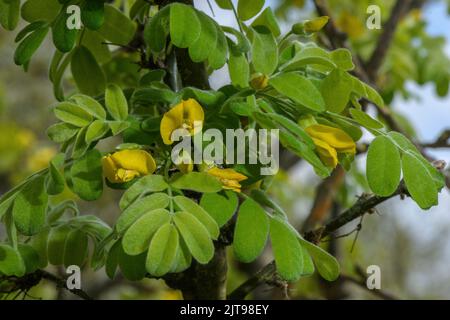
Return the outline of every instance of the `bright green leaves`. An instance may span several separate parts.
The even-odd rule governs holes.
[[[66,174],[66,179],[69,178],[68,186],[82,199],[88,201],[92,201],[97,199],[102,195],[103,189],[103,177],[101,161],[101,155],[99,151],[95,149],[89,151],[82,157],[74,161],[74,162],[70,168],[69,174]]]
[[[396,190],[400,181],[401,171],[401,163],[400,154],[394,143],[388,138],[384,136],[378,136],[370,145],[367,156],[367,160],[366,171],[368,183],[372,191],[378,195],[383,196],[389,196]]]
[[[88,113],[92,115],[94,117],[98,119],[105,120],[107,115],[105,110],[101,104],[96,100],[86,95],[80,94],[76,94],[72,96],[71,95],[71,100],[74,100],[78,106]]]
[[[105,91],[106,81],[105,75],[92,53],[85,46],[80,46],[75,49],[72,55],[71,64],[71,71],[78,88],[80,92],[90,96],[95,96]]]
[[[233,247],[235,255],[239,260],[247,263],[253,261],[260,255],[264,248],[266,243],[269,231],[269,219],[265,211],[252,199],[247,199],[240,207],[235,229]]]
[[[174,222],[182,237],[185,242],[187,247],[194,258],[201,264],[205,264],[211,260],[213,256],[214,252],[214,246],[212,242],[208,231],[202,223],[192,215],[186,212],[177,212],[173,218]]]
[[[270,30],[275,37],[278,37],[281,33],[281,31],[277,21],[277,19],[274,13],[270,7],[268,7],[253,21],[252,25],[253,27],[260,26],[264,26]]]
[[[157,276],[161,276],[169,272],[172,268],[177,258],[180,244],[179,241],[179,234],[175,227],[171,224],[167,223],[160,228],[155,234],[151,242],[146,261],[146,268],[150,274]]]
[[[288,73],[283,73],[271,79],[269,83],[281,94],[291,99],[295,102],[305,107],[315,111],[325,111],[325,102],[320,92],[309,79],[308,79],[298,73],[290,72]]]
[[[40,21],[52,22],[56,18],[59,13],[61,9],[61,5],[58,0],[48,0],[44,1],[40,0],[27,0],[22,6],[21,11],[21,15],[23,19],[29,22]]]
[[[25,235],[31,236],[41,231],[45,223],[45,218],[48,200],[48,196],[45,190],[45,176],[38,176],[25,185],[15,198],[12,210],[14,221],[18,231]]]
[[[407,138],[400,134],[395,132],[391,132],[384,136],[378,136],[371,144],[368,151],[366,171],[369,185],[373,192],[381,196],[388,196],[395,192],[400,181],[401,169],[406,187],[413,200],[423,209],[428,209],[438,203],[438,193],[444,185],[443,175],[427,161]]]
[[[244,53],[231,49],[228,64],[229,72],[232,84],[237,87],[244,88],[248,87],[249,82],[250,72],[249,64],[246,57]]]
[[[110,84],[106,89],[105,97],[105,101],[106,107],[109,112],[113,118],[115,120],[119,121],[123,121],[127,119],[128,115],[128,104],[126,99],[121,88],[114,84]]]
[[[213,217],[217,223],[220,228],[229,221],[236,211],[238,206],[238,197],[235,192],[230,191],[226,191],[223,196],[217,193],[204,193],[201,199],[200,204],[209,214],[209,215]]]
[[[14,57],[14,62],[18,65],[23,65],[27,64],[30,60],[32,56],[41,45],[48,32],[49,28],[48,24],[39,24],[37,28],[30,33],[18,46],[15,52]]]
[[[408,191],[415,202],[423,209],[427,209],[438,204],[438,193],[432,177],[426,168],[414,153],[407,151],[402,156],[402,161],[403,177]]]
[[[181,211],[188,212],[197,218],[202,225],[207,229],[209,233],[211,238],[216,240],[219,235],[219,228],[215,220],[206,212],[204,208],[203,208],[194,201],[189,198],[182,196],[177,196],[173,198],[175,203]]]
[[[55,116],[60,120],[68,124],[78,127],[84,127],[89,125],[92,120],[92,116],[86,110],[79,106],[73,103],[69,102],[62,102],[55,107],[54,112]]]
[[[299,241],[295,233],[287,226],[285,221],[277,217],[270,218],[270,235],[272,246],[278,273],[285,279],[289,281],[294,281],[299,279],[303,273],[303,251]]]
[[[265,0],[239,0],[237,10],[239,18],[243,20],[244,21],[248,20],[252,18],[258,14],[264,6]]]
[[[88,252],[88,237],[86,233],[78,229],[74,229],[68,233],[65,241],[64,254],[64,262],[65,266],[75,265],[82,266],[86,260]]]
[[[298,237],[300,242],[303,247],[312,258],[313,259],[319,273],[325,280],[329,281],[333,281],[337,279],[339,275],[340,271],[340,267],[338,262],[335,257],[334,257],[320,247],[316,246],[300,237]],[[304,267],[306,268],[306,264]]]
[[[182,48],[186,48],[192,44],[196,42],[200,35],[201,31],[201,25],[198,16],[192,6],[187,5],[179,3],[173,3],[170,8],[170,34],[172,43],[176,46]]]
[[[260,72],[266,75],[271,75],[275,70],[278,64],[278,47],[274,36],[271,31],[267,28],[263,26],[257,26],[252,29],[251,35],[252,41],[252,63],[256,72]]]
[[[0,274],[17,276],[19,277],[24,275],[26,270],[24,262],[19,252],[15,249],[9,246],[0,243]]]
[[[353,87],[353,82],[350,76],[345,72],[339,69],[335,69],[329,73],[322,83],[321,88],[321,92],[325,102],[327,110],[336,113],[341,113],[346,107],[350,99],[350,95],[352,91]]]
[[[20,10],[20,0],[4,0],[0,1],[0,25],[6,29],[9,30],[14,30],[17,25],[19,20]]]
[[[178,176],[174,178],[171,182],[171,186],[178,189],[189,190],[204,193],[214,193],[219,191],[222,189],[222,185],[219,180],[212,176],[204,172],[190,172],[190,173]]]
[[[144,252],[148,249],[150,242],[155,232],[164,224],[170,221],[170,216],[168,211],[164,209],[156,209],[145,214],[133,223],[124,235],[122,242],[123,248],[125,252],[130,255],[138,255]]]
[[[137,199],[143,195],[155,192],[159,192],[164,190],[168,188],[168,184],[165,182],[164,178],[160,175],[149,175],[143,177],[138,180],[129,188],[127,190],[123,195],[120,201],[119,205],[122,210],[126,208]]]
[[[166,6],[153,16],[150,20],[146,25],[144,32],[144,38],[151,51],[155,53],[159,53],[164,50],[166,43],[166,39],[170,32],[169,28],[170,14],[170,7]]]
[[[360,110],[352,108],[353,109],[349,109],[349,111],[353,119],[360,124],[360,125],[369,129],[380,129],[385,128],[383,124],[377,120],[373,118],[364,112]]]

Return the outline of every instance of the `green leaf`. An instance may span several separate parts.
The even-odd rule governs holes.
[[[413,152],[408,151],[402,154],[402,162],[403,178],[407,188],[412,198],[419,206],[421,208],[425,210],[430,208],[438,204],[438,193],[433,178],[422,163]]]
[[[214,246],[212,241],[206,228],[199,222],[197,218],[190,214],[185,212],[177,212],[173,219],[177,228],[190,251],[192,255],[199,263],[204,264],[208,263],[212,258],[214,254]]]
[[[313,274],[315,269],[313,261],[309,253],[304,246],[301,246],[302,250],[303,264],[303,269],[302,276],[308,276]]]
[[[77,37],[78,33],[78,29],[75,28],[70,30],[67,26],[67,22],[70,16],[66,11],[66,7],[63,7],[58,15],[52,24],[52,32],[53,42],[55,46],[59,51],[64,52],[68,52],[72,50],[75,44]]]
[[[400,182],[401,170],[401,163],[400,154],[396,146],[392,143],[390,139],[384,136],[379,136],[374,140],[372,141],[369,147],[367,158],[366,171],[368,183],[372,191],[376,194],[382,196],[389,196],[396,190]]]
[[[200,34],[196,41],[189,45],[189,55],[194,62],[200,62],[204,61],[208,58],[211,53],[217,42],[217,35],[218,31],[216,26],[213,20],[208,16],[204,13],[199,11],[195,11],[197,15],[201,25],[200,30]]]
[[[108,124],[102,120],[96,120],[90,124],[86,132],[85,138],[85,142],[88,144],[99,140],[105,136],[108,132],[110,128]]]
[[[165,181],[163,176],[159,175],[149,175],[141,178],[134,183],[123,195],[120,201],[119,205],[122,210],[126,208],[137,199],[141,195],[155,192],[159,192],[164,190],[168,188],[168,184]]]
[[[231,80],[233,85],[239,88],[245,88],[249,86],[250,69],[249,64],[246,57],[244,53],[238,52],[235,50],[231,50],[228,63],[228,67]]]
[[[57,105],[54,109],[54,114],[58,119],[74,126],[80,127],[84,127],[90,124],[92,120],[92,116],[79,106],[70,102],[62,102]]]
[[[14,40],[14,42],[19,42],[24,39],[27,35],[33,32],[38,29],[40,29],[48,25],[47,24],[45,21],[36,21],[29,24],[20,31],[16,36]]]
[[[383,124],[377,120],[369,116],[369,115],[362,111],[357,109],[351,108],[349,111],[353,119],[361,125],[369,129],[380,129],[385,128]]]
[[[270,220],[270,235],[273,253],[275,258],[276,267],[278,272],[282,278],[288,281],[296,281],[303,275],[303,251],[295,233],[291,229],[290,227],[286,226],[287,222],[277,217],[272,217]]]
[[[105,18],[104,0],[87,0],[84,4],[81,9],[81,19],[84,25],[89,29],[93,30],[97,30],[103,25]]]
[[[277,19],[273,11],[270,7],[267,7],[252,23],[252,27],[263,26],[267,27],[272,33],[275,37],[278,37],[281,33],[281,31],[277,21]]]
[[[112,132],[113,136],[115,136],[121,133],[130,127],[130,122],[124,121],[108,121],[108,124]]]
[[[25,265],[19,252],[13,248],[4,244],[0,244],[0,274],[3,274],[9,276],[13,275],[14,276],[20,277],[24,275],[26,271]]]
[[[4,27],[6,29],[11,31],[14,30],[17,25],[19,21],[20,9],[20,0],[3,0],[1,1],[0,2],[0,25]]]
[[[340,271],[339,264],[335,257],[334,257],[319,247],[312,244],[299,236],[299,240],[302,246],[306,249],[313,259],[319,273],[325,280],[329,281],[333,281],[337,279],[339,275]]]
[[[262,252],[266,244],[269,231],[269,219],[266,212],[252,199],[247,199],[241,204],[238,215],[234,235],[233,249],[237,259],[247,263],[254,261]]]
[[[113,43],[119,44],[126,45],[133,39],[137,28],[135,23],[119,10],[113,6],[109,4],[105,4],[105,15],[104,22],[98,31],[105,39]]]
[[[23,19],[29,22],[40,21],[53,22],[58,15],[61,9],[61,5],[58,0],[48,0],[44,1],[40,0],[27,0],[22,6],[21,11],[21,15]]]
[[[150,20],[146,25],[144,31],[144,39],[147,44],[152,51],[156,53],[159,53],[165,49],[167,37],[170,31],[169,27],[170,11],[170,6],[166,6],[156,13]]]
[[[252,63],[256,72],[260,72],[266,75],[271,75],[275,70],[278,64],[278,49],[276,41],[274,36],[269,29],[263,26],[257,26],[252,29],[251,37],[252,35]]]
[[[71,265],[75,265],[81,267],[82,267],[86,260],[88,252],[88,236],[82,230],[76,229],[68,233],[66,237],[65,245],[64,250],[64,264],[66,268]]]
[[[105,96],[105,101],[106,107],[109,112],[113,118],[118,121],[123,121],[127,119],[128,115],[128,103],[124,94],[121,88],[115,84],[111,84],[107,86]]]
[[[297,73],[291,72],[287,73],[283,73],[271,79],[269,83],[281,94],[291,99],[295,102],[309,109],[320,112],[325,110],[325,103],[320,92],[310,80]]]
[[[239,18],[243,20],[243,21],[247,21],[255,16],[260,12],[264,5],[265,1],[263,0],[239,0],[237,10]]]
[[[79,128],[70,124],[66,123],[58,123],[49,127],[46,132],[49,138],[54,142],[59,143],[63,143],[69,140],[75,136],[79,130]]]
[[[64,263],[65,249],[65,245],[66,239],[68,235],[72,229],[66,224],[65,224],[52,229],[49,235],[48,240],[48,259],[51,264],[56,265],[61,265]]]
[[[166,77],[167,73],[164,69],[153,69],[155,70],[151,70],[140,78],[139,82],[139,86],[148,86],[152,84],[154,82],[163,82],[165,77]]]
[[[19,232],[25,235],[31,236],[41,231],[45,223],[45,217],[48,201],[48,196],[45,190],[45,176],[41,174],[26,184],[17,195],[15,198],[12,210],[15,224]]]
[[[105,75],[92,53],[87,48],[83,46],[79,46],[74,50],[71,61],[71,69],[73,77],[80,92],[90,96],[94,96],[103,93],[105,89],[106,84],[106,80]]]
[[[63,192],[65,186],[64,177],[60,172],[58,168],[64,160],[64,154],[59,154],[49,162],[49,172],[45,178],[45,188],[48,195],[57,195]]]
[[[146,262],[146,270],[152,275],[159,277],[167,273],[171,270],[173,265],[176,260],[179,248],[179,235],[177,229],[172,224],[168,223],[159,228],[151,241]]]
[[[111,247],[108,253],[105,265],[105,271],[107,275],[110,279],[114,279],[115,275],[119,262],[119,256],[120,256],[122,251],[123,251],[121,243],[121,239],[117,241],[111,246]]]
[[[86,134],[88,127],[85,127],[80,130],[79,131],[75,139],[72,150],[72,158],[74,159],[78,159],[82,157],[88,150],[90,146],[86,143]]]
[[[176,260],[174,262],[171,272],[176,273],[178,273],[184,271],[190,267],[192,260],[192,256],[187,246],[182,237],[179,237],[179,248],[177,254]]]
[[[19,244],[18,246],[18,250],[25,266],[26,274],[32,273],[39,269],[40,259],[38,252],[31,246],[26,244]]]
[[[229,0],[215,0],[216,4],[222,9],[227,9],[231,10],[233,7]]]
[[[335,64],[330,57],[330,53],[321,48],[317,47],[305,47],[298,52],[294,54],[292,58],[289,57],[284,65],[280,67],[280,70],[287,72],[288,71],[305,69],[304,68],[309,65],[324,68],[327,70],[332,70],[336,68]],[[291,50],[295,50],[294,46]]]
[[[29,34],[18,46],[15,52],[14,57],[14,61],[16,65],[22,65],[27,64],[30,60],[32,56],[41,45],[48,32],[49,28],[47,25],[43,27],[39,28]]]
[[[182,196],[177,196],[173,198],[175,203],[181,210],[189,213],[196,217],[204,226],[208,231],[212,239],[216,240],[219,235],[219,228],[216,222],[208,213],[208,212],[195,202],[189,198]]]
[[[70,173],[72,185],[71,188],[82,200],[91,201],[98,199],[102,195],[103,189],[103,179],[101,159],[102,157],[99,151],[95,149],[89,151],[82,157],[74,161],[74,162],[70,169]]]
[[[105,110],[101,104],[96,100],[86,95],[80,94],[76,94],[72,96],[71,95],[70,99],[75,101],[77,105],[90,114],[94,117],[101,120],[105,120],[107,115]]]
[[[125,278],[131,281],[136,281],[140,280],[144,278],[147,272],[145,267],[146,257],[146,252],[140,255],[134,256],[127,255],[124,251],[120,242],[118,240],[119,245],[118,254],[118,264],[121,270],[121,271]]]
[[[340,48],[336,50],[335,50],[330,53],[330,56],[332,60],[336,65],[339,68],[345,71],[349,71],[353,70],[355,66],[354,65],[352,59],[351,52],[347,49]]]
[[[170,8],[170,34],[172,43],[176,46],[180,48],[186,48],[193,44],[199,38],[201,30],[201,25],[198,17],[195,11],[191,6],[179,3],[173,3]]]
[[[38,267],[41,268],[45,268],[48,264],[48,259],[47,246],[49,235],[50,229],[46,229],[31,238],[30,244],[35,250],[38,253],[39,257]]]
[[[327,110],[336,113],[341,113],[346,107],[350,99],[350,95],[352,91],[353,86],[353,82],[349,75],[345,72],[339,69],[335,69],[331,71],[323,81],[321,87],[321,92],[325,102]]]
[[[176,175],[170,183],[171,186],[178,189],[189,190],[204,193],[214,193],[219,192],[222,188],[222,186],[218,179],[204,172],[192,172],[182,175]]]
[[[125,253],[129,255],[138,255],[146,251],[149,247],[150,242],[153,236],[158,229],[164,224],[170,221],[170,217],[169,212],[165,209],[154,209],[156,210],[149,211],[134,222],[128,229],[123,236],[122,245]]]
[[[409,151],[413,153],[421,162],[426,168],[430,175],[432,176],[436,186],[437,190],[441,190],[445,185],[445,180],[444,175],[440,172],[426,159],[423,156],[413,143],[406,138],[405,136],[400,133],[392,131],[388,133],[388,137],[392,139],[393,142],[400,148],[402,152]]]
[[[121,233],[131,226],[136,220],[148,212],[153,210],[166,208],[169,204],[170,199],[167,194],[163,193],[156,193],[151,195],[143,197],[142,199],[137,200],[127,207],[119,217],[116,223],[115,229],[119,233]]]
[[[226,191],[224,195],[222,195],[215,193],[204,193],[201,199],[200,204],[209,214],[209,215],[213,217],[217,223],[220,228],[227,223],[235,213],[238,206],[238,198],[235,192],[230,191]]]

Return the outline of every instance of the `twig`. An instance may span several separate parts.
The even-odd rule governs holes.
[[[368,288],[366,283],[363,278],[360,280],[354,277],[347,275],[339,275],[341,276],[338,278],[338,282],[339,281],[349,282],[359,286],[359,287],[364,289],[372,294],[377,296],[385,300],[399,300],[399,298],[395,297],[392,295],[382,290],[378,289],[373,289],[373,290]]]
[[[412,4],[412,0],[397,0],[392,10],[389,18],[383,27],[383,32],[379,38],[377,45],[370,58],[365,68],[370,79],[376,79],[378,71],[380,68],[385,58],[395,33],[397,25],[400,21],[410,9]]]

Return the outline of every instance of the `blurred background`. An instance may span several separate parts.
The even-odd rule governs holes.
[[[337,256],[341,263],[343,276],[341,280],[331,284],[323,282],[316,276],[303,279],[288,288],[290,299],[336,298],[363,299],[393,298],[398,299],[450,299],[450,192],[446,187],[440,194],[439,206],[423,212],[410,200],[397,197],[381,205],[371,214],[339,231],[340,235],[349,235],[323,244]],[[443,131],[450,129],[450,97],[448,93],[450,74],[450,1],[444,0],[419,1],[418,7],[409,11],[401,20],[376,83],[403,130],[422,143],[433,143]],[[51,84],[48,78],[48,65],[54,50],[49,42],[43,46],[33,58],[27,73],[13,63],[15,33],[0,31],[0,195],[31,173],[46,166],[58,149],[46,138],[45,129],[56,120],[50,110],[54,101]],[[347,34],[349,43],[364,61],[369,58],[383,30],[370,30],[366,28],[367,7],[372,4],[380,5],[382,22],[387,20],[395,1],[343,0],[328,0],[328,5],[339,30]],[[290,215],[291,221],[301,229],[312,208],[316,187],[321,183],[310,167],[300,161],[290,165],[288,170],[279,173],[269,191]],[[153,280],[131,283],[119,277],[113,281],[108,280],[102,270],[96,273],[86,270],[83,274],[83,288],[95,298],[110,299],[177,299],[181,297],[177,291],[171,290],[161,281]],[[360,155],[336,196],[334,215],[357,201],[357,197],[368,191],[364,177],[365,157]],[[292,24],[317,15],[311,0],[268,0],[265,5],[272,7],[280,19],[282,28],[286,33]],[[121,192],[106,189],[101,200],[93,203],[84,203],[77,198],[83,213],[97,215],[112,225],[119,214],[117,203]],[[233,289],[272,258],[268,251],[259,261],[248,265],[239,264],[230,259],[229,288]],[[222,25],[236,26],[232,13],[219,9],[212,0],[212,11],[205,1],[196,1],[196,6],[215,18]],[[376,292],[365,289],[363,278],[369,265],[378,265],[381,270],[381,291]],[[49,299],[73,297],[49,284],[41,283],[29,295]],[[285,292],[278,288],[262,287],[253,294],[253,298],[285,298]],[[214,89],[228,83],[227,69],[212,73],[211,82]],[[426,152],[434,158],[450,162],[450,149],[429,148]],[[62,197],[76,199],[68,190]],[[371,136],[367,133],[361,142],[370,142]],[[72,87],[69,76],[65,86]]]

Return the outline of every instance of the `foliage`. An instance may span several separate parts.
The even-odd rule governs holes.
[[[367,178],[372,191],[381,196],[389,196],[397,190],[402,172],[407,190],[422,209],[437,205],[437,196],[444,184],[442,176],[404,135],[388,130],[384,125],[364,112],[359,102],[363,98],[385,109],[383,97],[374,89],[351,74],[354,67],[351,54],[347,49],[326,50],[314,43],[311,36],[320,31],[327,19],[323,17],[295,25],[291,32],[301,37],[280,37],[280,29],[271,8],[263,9],[264,1],[239,1],[236,12],[240,30],[219,25],[214,19],[190,5],[173,3],[160,8],[142,0],[132,1],[129,9],[102,1],[0,0],[2,26],[10,31],[16,28],[20,16],[28,23],[18,34],[14,62],[27,70],[34,54],[46,37],[51,34],[55,51],[50,63],[49,75],[57,101],[52,110],[59,121],[47,130],[49,138],[60,145],[60,153],[53,158],[48,167],[30,176],[0,198],[0,216],[7,230],[8,239],[0,245],[0,274],[21,276],[51,264],[56,265],[87,264],[95,270],[105,266],[107,275],[113,279],[118,268],[127,279],[134,280],[183,272],[194,263],[207,264],[214,256],[214,241],[218,241],[222,227],[235,223],[233,248],[237,259],[248,263],[259,257],[270,238],[278,272],[283,279],[294,281],[312,274],[315,267],[324,279],[331,281],[339,276],[339,265],[331,255],[303,238],[290,224],[283,210],[269,199],[265,192],[271,179],[254,170],[255,165],[232,165],[206,164],[183,167],[174,165],[169,157],[174,143],[169,139],[173,129],[187,125],[192,136],[205,128],[250,128],[279,129],[282,146],[309,163],[320,177],[327,177],[338,164],[349,170],[356,154],[356,144],[365,128],[376,137],[368,151]],[[79,215],[76,204],[70,201],[54,204],[52,200],[67,187],[85,201],[94,201],[100,198],[105,184],[110,188],[125,190],[119,204],[122,214],[111,229],[96,216]],[[228,66],[231,84],[217,90],[193,87],[178,72],[177,51],[185,49],[192,62],[202,62],[210,72]],[[72,4],[81,5],[83,27],[79,30],[67,28],[67,7]],[[123,140],[115,149],[102,153],[97,145],[112,136]],[[69,64],[76,91],[67,93],[62,83]],[[216,1],[221,8],[231,9],[228,1]],[[194,120],[201,122],[202,128],[191,127]]]

